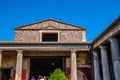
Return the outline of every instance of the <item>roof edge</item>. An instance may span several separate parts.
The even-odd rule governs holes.
[[[78,44],[76,45],[84,44],[82,45],[86,44],[90,45],[92,43],[90,42],[85,42],[73,43],[64,43],[52,42],[48,42],[36,43],[32,43],[20,42],[0,42],[0,44],[6,45],[7,44],[12,44],[10,45],[14,44],[21,45],[22,44],[29,45],[34,44],[38,45],[42,44],[49,45],[47,44],[53,45],[51,44],[55,45],[53,44],[59,44],[57,45],[62,44],[66,44],[71,45]]]
[[[86,30],[86,28],[72,24],[66,23],[67,22],[62,22],[57,20],[51,19],[53,18],[48,18],[48,19],[36,22],[34,22],[30,24],[25,25],[14,28],[16,30],[17,30],[24,27],[36,24],[41,23],[47,21],[53,21],[63,24],[69,25],[74,27],[81,28],[84,30]]]
[[[104,31],[103,29],[103,33],[102,31],[100,35],[97,36],[99,37],[96,37],[96,39],[92,41],[92,44],[94,44],[97,40],[101,38],[103,34],[104,34],[108,31],[115,25],[119,22],[120,22],[120,15],[107,27]]]

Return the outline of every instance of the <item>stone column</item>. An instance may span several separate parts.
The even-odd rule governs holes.
[[[118,39],[112,38],[108,40],[110,40],[111,47],[112,59],[113,64],[114,76],[115,80],[119,80],[120,78],[120,55],[119,44],[117,40]]]
[[[71,53],[71,80],[77,80],[77,67],[76,54],[76,50],[72,50]]]
[[[94,80],[101,80],[100,73],[100,71],[99,68],[100,70],[99,65],[98,53],[95,51],[93,51],[93,58],[94,70]]]
[[[23,54],[23,50],[17,50],[17,56],[16,69],[15,80],[21,80],[22,74],[22,64]]]
[[[2,50],[0,50],[0,80],[2,80],[2,68],[1,70],[2,62]]]
[[[101,55],[102,68],[103,76],[103,80],[110,80],[110,76],[108,62],[107,53],[106,46],[98,46],[100,47]]]

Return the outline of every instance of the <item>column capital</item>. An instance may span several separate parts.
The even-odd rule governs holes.
[[[76,53],[78,51],[76,50],[71,50],[71,53]]]
[[[99,48],[106,48],[106,46],[102,45],[100,45]]]
[[[23,50],[16,50],[16,52],[23,52]]]
[[[94,60],[95,60],[99,61],[98,56],[98,55],[97,51],[93,51],[93,56]]]
[[[111,42],[116,42],[117,40],[118,39],[111,37],[113,38],[107,39]]]

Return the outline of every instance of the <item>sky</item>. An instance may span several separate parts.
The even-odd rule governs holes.
[[[0,0],[0,41],[14,41],[14,28],[24,25],[43,20],[50,18],[71,24],[72,24],[86,28],[86,37],[88,42],[90,42],[97,38],[101,33],[104,30],[119,16],[120,16],[120,0]]]

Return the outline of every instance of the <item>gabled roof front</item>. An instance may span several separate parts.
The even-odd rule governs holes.
[[[29,29],[27,30],[33,29],[38,30],[41,29],[39,30],[53,29],[59,29],[57,30],[61,29],[59,30],[64,29],[69,29],[82,30],[86,30],[86,29],[79,26],[74,25],[62,22],[52,19],[48,19],[46,20],[45,20],[38,22],[26,25],[18,27],[19,28],[15,28],[15,30],[26,30]]]

